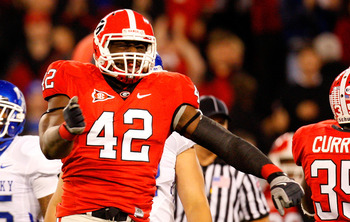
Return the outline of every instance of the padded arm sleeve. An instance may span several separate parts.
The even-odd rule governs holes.
[[[248,142],[241,138],[233,134],[214,121],[203,115],[199,122],[197,127],[190,137],[191,140],[204,147],[216,154],[228,164],[245,173],[251,174],[261,178],[268,179],[262,175],[262,168],[267,165],[273,163],[260,150]]]

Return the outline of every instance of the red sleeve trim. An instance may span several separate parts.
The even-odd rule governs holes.
[[[261,170],[261,174],[263,178],[267,180],[267,179],[271,174],[279,172],[283,172],[280,168],[273,164],[267,164],[263,166]]]
[[[71,134],[67,129],[65,126],[65,121],[59,128],[59,134],[61,137],[62,138],[68,141],[73,141],[77,135]]]

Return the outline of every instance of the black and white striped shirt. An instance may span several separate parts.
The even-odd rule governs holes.
[[[269,214],[269,209],[264,195],[262,191],[257,178],[251,175],[243,173],[228,165],[223,161],[217,158],[214,162],[208,166],[202,168],[204,174],[206,195],[208,199],[213,220],[213,222],[226,222],[247,221],[262,218]],[[175,222],[187,222],[186,217],[180,200],[177,194],[175,201],[176,208],[175,209]]]

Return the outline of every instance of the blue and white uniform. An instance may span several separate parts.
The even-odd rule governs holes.
[[[39,140],[39,136],[16,136],[10,145],[0,156],[0,221],[13,222],[43,221],[41,210],[38,199],[54,193],[57,185],[59,172],[62,164],[60,160],[47,160],[40,149]]]

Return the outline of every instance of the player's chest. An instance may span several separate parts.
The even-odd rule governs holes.
[[[128,123],[130,119],[152,119],[152,121],[159,121],[166,119],[172,118],[173,111],[173,107],[171,102],[163,92],[165,90],[159,90],[156,86],[141,84],[142,83],[131,89],[121,89],[117,90],[108,85],[105,81],[99,81],[89,87],[85,87],[85,89],[79,89],[77,92],[79,99],[79,103],[83,111],[85,117],[89,122],[89,119],[94,120],[101,118],[108,120],[114,119],[114,122],[122,121]]]
[[[90,80],[88,84],[84,85],[84,87],[73,87],[71,94],[77,94],[79,98],[79,103],[82,107],[88,111],[97,111],[102,110],[106,111],[110,110],[123,112],[124,111],[131,108],[136,109],[159,110],[159,109],[167,106],[168,99],[164,99],[166,90],[160,88],[155,85],[149,84],[145,84],[142,82],[132,87],[128,87],[122,88],[113,87],[103,80],[96,81]]]
[[[85,98],[79,100],[86,123],[87,143],[91,143],[95,144],[103,138],[109,138],[114,141],[118,138],[118,143],[120,146],[122,141],[126,144],[129,140],[132,145],[137,141],[148,141],[155,140],[157,141],[165,139],[169,132],[174,111],[173,106],[160,94],[151,90],[147,90],[136,88],[130,93],[124,92],[129,95],[124,99],[117,91],[103,85],[95,85],[95,86],[80,92],[79,98]]]

